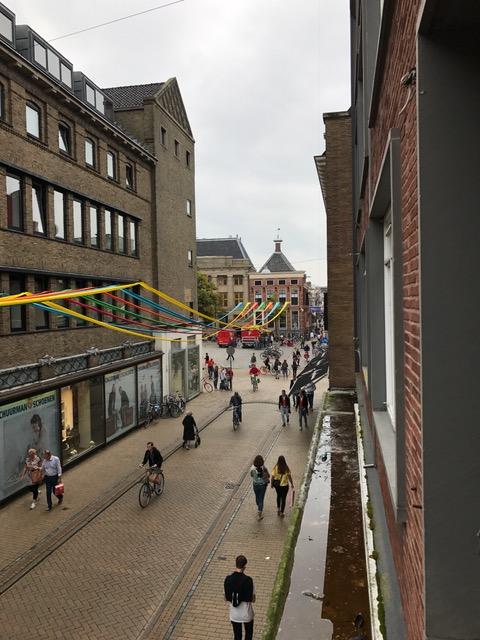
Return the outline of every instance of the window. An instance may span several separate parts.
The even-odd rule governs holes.
[[[125,253],[125,224],[124,217],[120,213],[117,217],[118,244],[118,251],[121,253]]]
[[[279,285],[285,285],[286,283],[287,282],[283,279],[280,279],[278,282]]]
[[[186,202],[186,214],[191,217],[192,215],[192,201],[189,199],[187,199]]]
[[[66,200],[65,195],[63,192],[55,190],[54,193],[54,216],[55,234],[55,238],[60,239],[66,239],[66,226],[65,222],[66,216]]]
[[[193,267],[193,252],[190,250],[188,250],[187,253],[188,266],[191,267]]]
[[[243,275],[234,275],[233,277],[234,285],[240,286],[238,285],[243,285]]]
[[[227,292],[223,292],[221,293],[217,293],[218,305],[222,308],[226,308],[228,305],[228,294]]]
[[[95,106],[95,90],[90,84],[86,83],[86,98],[87,102],[94,106]]]
[[[266,295],[268,301],[269,301],[274,297],[274,293],[273,289],[269,288],[268,290],[267,288]]]
[[[254,282],[255,286],[261,286],[262,283],[261,280],[255,280]]]
[[[35,329],[38,330],[44,329],[48,329],[49,324],[48,320],[49,312],[43,309],[38,307],[34,307],[35,321]],[[48,279],[44,277],[35,277],[35,292],[38,293],[46,292],[48,289]]]
[[[43,45],[36,41],[34,41],[34,60],[39,64],[45,68],[47,67],[47,50]]]
[[[262,295],[261,291],[257,291],[255,292],[254,301],[259,304],[262,302]]]
[[[129,222],[129,232],[130,250],[130,254],[134,256],[138,255],[137,254],[137,223],[131,219]]]
[[[273,285],[273,280],[267,280],[266,283],[266,285]]]
[[[71,131],[70,127],[66,124],[60,121],[58,128],[59,150],[70,155],[72,150],[71,143]]]
[[[43,186],[37,183],[32,183],[32,216],[34,233],[40,235],[46,235],[47,231],[47,226],[45,206],[45,194]]]
[[[284,313],[282,313],[279,319],[279,329],[286,329],[287,327],[287,319],[285,311]]]
[[[112,222],[112,214],[110,210],[106,209],[104,211],[104,218],[105,240],[105,249],[109,250],[113,250]]]
[[[97,110],[104,114],[105,109],[104,106],[104,97],[103,93],[102,93],[97,90],[95,92],[96,102],[96,106]]]
[[[83,244],[84,240],[83,223],[83,205],[81,201],[73,199],[73,233],[74,237],[73,239],[75,243]]]
[[[95,143],[90,138],[85,138],[85,164],[91,167],[95,167],[96,164],[95,159]]]
[[[298,311],[293,311],[292,309],[291,314],[291,322],[292,330],[298,330],[299,328],[299,318]]]
[[[57,320],[57,325],[56,323],[57,328],[65,328],[69,326],[69,318],[65,315],[57,315],[55,316]],[[68,288],[66,279],[59,279],[56,281],[56,285],[55,289],[58,291],[62,291]],[[55,302],[60,305],[66,306],[64,300],[56,300]]]
[[[5,38],[11,42],[13,42],[13,23],[11,19],[7,16],[0,12],[0,36]]]
[[[164,146],[166,146],[167,142],[167,132],[165,128],[163,127],[161,127],[161,144]]]
[[[72,301],[71,306],[72,310],[74,310],[84,315],[87,315],[87,310],[82,307],[78,304],[73,303]],[[74,288],[79,289],[87,287],[87,281],[83,280],[74,280]],[[76,317],[76,326],[85,326],[87,323],[87,321]],[[77,299],[72,299],[75,300]]]
[[[187,149],[185,154],[186,162],[186,166],[189,167],[190,167],[191,159],[191,155],[189,151]]]
[[[285,289],[281,289],[279,290],[279,294],[278,296],[279,302],[284,303],[286,300],[286,291]]]
[[[58,56],[54,52],[49,49],[48,52],[48,69],[49,73],[59,80],[60,80],[60,61]]]
[[[116,179],[116,159],[114,153],[108,150],[107,155],[107,176],[112,179]]]
[[[226,286],[228,283],[228,276],[226,275],[218,275],[217,278],[217,286]]]
[[[292,288],[291,293],[291,305],[298,306],[299,302],[298,301],[298,289],[296,288]]]
[[[40,111],[38,107],[32,103],[28,102],[26,105],[26,126],[27,134],[40,139]]]
[[[176,139],[174,143],[175,156],[179,157],[179,146],[180,146],[178,141]]]
[[[394,429],[396,424],[395,417],[395,368],[394,335],[395,327],[393,306],[394,302],[393,264],[393,246],[391,216],[389,211],[384,219],[383,230],[384,237],[383,241],[384,247],[384,310],[385,332],[385,384],[386,400],[385,405]]]
[[[234,295],[234,304],[236,305],[243,302],[244,301],[244,297],[243,292],[235,292]]]
[[[26,309],[25,305],[15,305],[10,307],[10,328],[11,332],[18,332],[26,330]],[[25,291],[25,280],[23,276],[17,275],[10,275],[9,280],[9,286],[10,294],[12,295],[21,293]]]
[[[61,79],[62,83],[71,88],[72,86],[72,74],[71,69],[62,62],[60,64],[61,75]]]
[[[292,285],[294,285],[298,284],[298,280],[296,279],[292,279],[291,282]]]
[[[133,190],[134,188],[134,175],[133,166],[130,164],[126,164],[126,187]]]
[[[98,221],[98,211],[96,206],[90,206],[90,245],[95,247],[99,246]]]
[[[23,213],[22,190],[22,185],[21,178],[11,174],[6,174],[6,181],[7,213],[7,224],[9,229],[23,230]]]

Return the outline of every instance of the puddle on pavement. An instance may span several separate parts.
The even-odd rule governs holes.
[[[331,640],[333,627],[330,621],[322,619],[322,605],[330,505],[330,420],[328,416],[324,419],[322,432],[300,530],[295,550],[294,559],[289,592],[277,635],[277,640],[297,638],[304,640]]]

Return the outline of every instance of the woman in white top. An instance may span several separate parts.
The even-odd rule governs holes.
[[[41,463],[35,448],[29,448],[21,477],[22,480],[26,475],[29,483],[28,487],[32,494],[32,501],[30,509],[35,509],[38,498],[39,492],[39,486],[42,478]]]

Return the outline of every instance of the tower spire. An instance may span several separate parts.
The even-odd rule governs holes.
[[[280,237],[280,228],[277,228],[277,233],[275,239],[274,237],[275,251],[276,253],[280,253],[281,251],[281,246],[282,240]]]

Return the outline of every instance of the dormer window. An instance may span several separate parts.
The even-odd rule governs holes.
[[[60,61],[58,56],[54,52],[49,49],[48,52],[48,69],[49,73],[53,75],[56,79],[60,80]]]
[[[34,40],[34,60],[40,65],[45,68],[47,68],[47,51],[45,46],[38,42]]]
[[[6,39],[10,42],[13,42],[13,21],[9,17],[4,14],[0,11],[0,36]]]
[[[92,86],[87,83],[86,84],[86,99],[88,103],[94,106],[95,106],[95,90]]]

